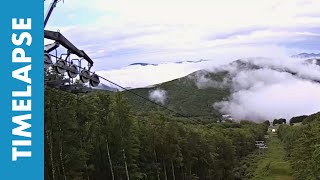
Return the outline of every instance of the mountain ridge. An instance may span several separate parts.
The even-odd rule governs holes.
[[[147,63],[141,62],[137,62],[135,63],[130,64],[127,66],[140,66],[138,65],[143,66],[157,66],[161,64],[168,64],[171,62],[163,63],[156,64],[154,63]],[[184,61],[180,61],[172,62],[170,63],[176,64],[191,63],[197,63],[209,61],[209,60],[200,59],[200,60],[191,61],[191,60]]]
[[[305,53],[301,53],[291,56],[294,58],[319,58],[320,57],[320,53],[307,53],[303,52]]]

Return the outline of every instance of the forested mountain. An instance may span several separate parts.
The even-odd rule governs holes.
[[[133,89],[132,91],[144,97],[149,98],[149,93],[154,90],[160,89],[168,92],[168,95],[166,97],[165,104],[167,107],[176,111],[187,117],[200,117],[203,119],[212,119],[220,117],[221,115],[217,110],[212,107],[213,103],[218,102],[222,100],[227,98],[230,94],[230,90],[228,85],[224,86],[210,86],[203,88],[197,86],[197,78],[203,78],[212,81],[223,83],[223,82],[227,75],[227,72],[212,73],[202,70],[193,73],[185,77],[174,80],[150,87],[145,88]],[[128,99],[129,104],[132,105],[133,112],[134,112],[140,115],[145,115],[152,111],[158,110],[162,111],[166,109],[164,109],[157,107],[129,92],[123,92]]]
[[[284,66],[280,66],[276,63],[272,64],[264,63],[259,63],[252,61],[239,59],[219,69],[205,70],[199,70],[181,78],[144,88],[130,89],[135,93],[141,96],[148,98],[150,97],[150,93],[159,89],[166,92],[165,97],[157,97],[160,98],[164,98],[164,104],[171,109],[181,113],[183,115],[189,117],[200,117],[204,120],[212,120],[221,117],[221,113],[217,109],[213,107],[214,103],[220,102],[229,98],[231,94],[235,92],[233,86],[240,82],[232,84],[234,79],[241,78],[241,73],[261,71],[265,77],[258,77],[257,83],[266,83],[278,80],[270,79],[262,79],[269,75],[269,73],[282,75],[285,74],[304,81],[309,81],[316,84],[320,83],[320,80],[314,75],[309,76],[299,74],[299,69],[297,68],[288,68]],[[123,91],[134,111],[138,115],[144,115],[155,110],[164,110],[147,102],[128,91]],[[306,60],[301,63],[306,65],[299,68],[304,69],[308,69],[307,64],[316,64],[312,61]],[[245,86],[253,82],[248,79],[241,82]],[[264,69],[266,72],[262,72]]]

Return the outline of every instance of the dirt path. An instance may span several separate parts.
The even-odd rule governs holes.
[[[291,169],[290,164],[285,158],[285,151],[282,142],[275,136],[270,135],[269,139],[267,143],[268,147],[268,152],[258,161],[258,165],[253,179],[256,180],[293,180],[293,178],[291,175],[292,170]]]

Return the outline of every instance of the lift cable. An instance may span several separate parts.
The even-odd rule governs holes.
[[[176,115],[180,115],[178,116],[189,119],[190,121],[198,123],[202,121],[199,119],[194,119],[173,110],[163,105],[151,100],[148,98],[138,94],[138,93],[135,92],[116,83],[104,77],[97,74],[96,74],[98,77],[120,88],[123,90],[133,94],[134,95],[146,101],[162,108],[167,110]],[[72,64],[78,67],[80,69],[85,69],[84,67],[74,64]],[[57,56],[50,54],[48,55],[58,58]],[[95,72],[88,71],[91,72],[89,73],[95,74]]]
[[[184,115],[169,108],[163,105],[151,100],[150,99],[138,94],[131,90],[126,88],[103,77],[98,75],[100,78],[120,88],[128,92],[132,93],[132,94],[141,98],[153,104],[163,108],[173,113],[182,117],[190,119],[190,118]],[[193,121],[197,121],[198,123],[198,120],[195,120],[191,119]]]

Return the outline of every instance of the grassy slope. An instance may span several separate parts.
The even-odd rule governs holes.
[[[285,151],[282,142],[275,136],[270,135],[270,137],[268,143],[268,152],[258,161],[253,180],[292,180],[293,178],[291,175],[291,169],[289,161],[285,159]]]
[[[145,88],[133,89],[134,92],[145,97],[149,97],[149,92],[155,89],[159,88],[167,91],[167,99],[165,105],[166,106],[186,116],[195,117],[200,117],[206,119],[210,119],[218,117],[220,115],[218,111],[213,108],[213,103],[218,102],[228,97],[230,93],[229,87],[223,88],[212,88],[212,87],[201,89],[197,88],[194,80],[190,79],[190,75],[185,77],[174,80],[160,84],[150,88]],[[140,98],[128,92],[124,92],[134,112],[138,112],[137,115],[145,115],[152,111],[163,110],[163,109],[151,104]],[[206,76],[208,78],[220,81],[225,77],[225,73],[210,73]],[[193,73],[191,76],[195,74]]]

